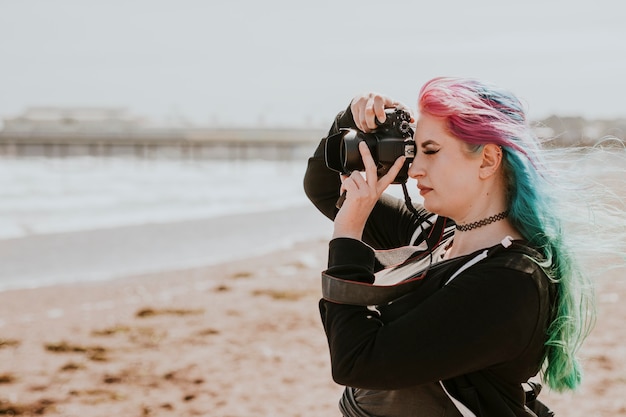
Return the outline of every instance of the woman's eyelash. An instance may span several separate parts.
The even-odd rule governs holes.
[[[436,153],[440,150],[427,149],[429,150],[424,150],[423,153],[427,155],[431,155]]]

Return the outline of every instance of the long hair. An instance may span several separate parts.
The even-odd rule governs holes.
[[[487,83],[472,79],[442,77],[433,79],[424,85],[420,91],[418,106],[420,112],[445,118],[449,132],[469,145],[470,149],[478,151],[486,144],[493,143],[501,146],[503,150],[503,170],[506,180],[509,219],[530,245],[538,249],[544,258],[539,262],[550,279],[555,283],[557,290],[557,299],[552,321],[549,325],[542,373],[544,382],[553,389],[561,391],[578,387],[582,378],[581,368],[576,355],[583,341],[592,329],[595,320],[594,295],[590,277],[582,271],[568,243],[567,236],[563,229],[553,184],[550,180],[549,169],[542,157],[541,146],[528,122],[522,104],[513,94]]]

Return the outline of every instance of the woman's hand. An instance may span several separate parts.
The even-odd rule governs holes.
[[[359,130],[366,133],[376,129],[378,126],[376,120],[380,123],[384,123],[386,119],[385,109],[390,108],[400,108],[412,114],[409,108],[403,104],[388,97],[375,93],[368,93],[355,97],[352,101],[350,106],[354,121]],[[411,121],[413,123],[413,116]]]
[[[348,176],[342,177],[341,193],[346,192],[345,200],[335,218],[333,238],[347,237],[360,240],[367,220],[374,206],[384,191],[393,181],[405,162],[405,156],[400,156],[385,175],[380,178],[377,177],[377,167],[366,144],[363,140],[359,145],[359,149],[365,168],[365,177],[361,172],[355,171]]]

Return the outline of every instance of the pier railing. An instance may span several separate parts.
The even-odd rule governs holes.
[[[107,132],[42,132],[36,131],[14,132],[0,131],[0,156],[11,157],[118,156],[130,156],[146,158],[172,157],[177,158],[222,159],[252,159],[285,160],[300,158],[305,158],[311,154],[324,133],[322,129],[270,128],[194,129],[173,129],[146,128]]]

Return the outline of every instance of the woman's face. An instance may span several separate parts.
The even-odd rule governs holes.
[[[475,154],[470,153],[467,144],[449,133],[446,128],[445,119],[425,114],[421,114],[418,121],[414,137],[416,148],[415,156],[408,172],[410,177],[417,180],[420,193],[424,200],[423,206],[429,211],[458,221],[463,219],[472,209],[473,204],[481,194],[479,171],[482,162],[481,153]]]

